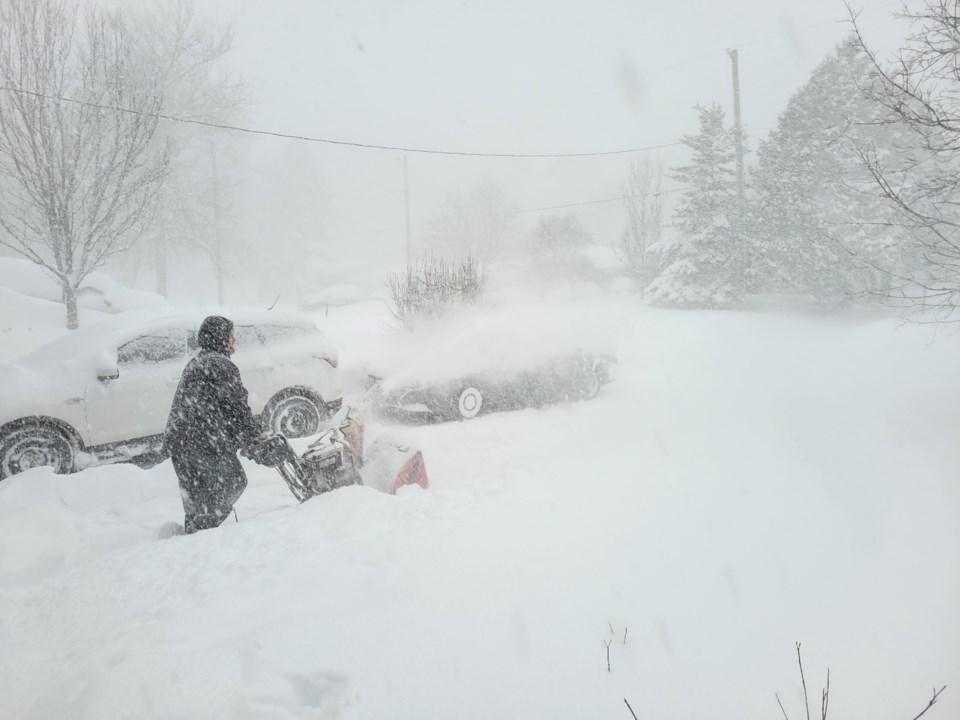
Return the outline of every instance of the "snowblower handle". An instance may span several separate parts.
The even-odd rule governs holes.
[[[254,444],[242,450],[241,454],[258,464],[270,467],[276,467],[287,462],[296,462],[297,457],[284,435],[264,434]]]

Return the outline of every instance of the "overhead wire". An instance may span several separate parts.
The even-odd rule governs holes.
[[[360,142],[260,129],[177,116],[159,112],[154,113],[108,105],[57,95],[48,94],[17,87],[0,86],[0,91],[23,94],[45,99],[72,103],[97,109],[158,118],[169,121],[234,132],[340,146],[408,153],[468,157],[513,158],[568,158],[614,156],[668,148],[683,145],[680,141],[630,148],[585,152],[530,153],[516,152],[485,152],[453,150]],[[710,58],[724,51],[717,50],[653,72],[651,77]],[[737,45],[737,47],[745,47],[790,35],[796,31],[787,31]],[[799,27],[803,29],[838,23],[843,21],[823,21]],[[877,11],[900,3],[895,2],[864,11]]]
[[[621,149],[587,152],[539,153],[509,152],[478,152],[360,142],[268,130],[182,117],[159,112],[153,113],[38,92],[16,87],[0,86],[0,91],[27,95],[43,99],[67,102],[102,110],[152,117],[168,121],[233,132],[339,146],[417,154],[469,157],[508,158],[571,158],[625,155],[685,145],[680,141]],[[639,197],[640,196],[623,196],[512,211],[506,214],[511,215],[597,205]],[[658,75],[708,59],[725,50],[716,50],[680,63],[656,70],[650,75]],[[739,44],[735,47],[746,47],[790,35],[796,31],[787,31]],[[824,21],[801,26],[799,30],[836,23],[842,21]],[[676,188],[648,195],[664,195],[683,191],[688,188]],[[900,3],[894,2],[878,7],[870,8],[864,12],[877,11]],[[405,226],[398,226],[361,232],[374,233],[397,229]],[[768,123],[744,124],[743,127],[762,127]],[[260,171],[256,172],[275,182],[282,182]]]
[[[513,158],[567,158],[621,155],[679,146],[681,142],[664,143],[640,147],[588,152],[536,153],[505,152],[501,153],[451,150],[351,141],[266,130],[175,116],[163,113],[152,113],[102,104],[8,86],[0,86],[0,91],[24,94],[44,99],[68,102],[103,110],[153,117],[170,121],[235,132],[341,146],[400,152],[470,157]],[[651,75],[657,75],[707,59],[725,51],[715,50],[683,62],[654,71]],[[793,34],[797,30],[790,30],[736,45],[734,47],[746,47]],[[859,13],[878,11],[901,4],[901,0],[862,10]],[[823,21],[802,26],[798,30],[839,23],[844,21]]]
[[[499,153],[464,151],[412,147],[358,142],[264,130],[201,120],[184,118],[162,113],[154,113],[102,104],[7,86],[0,86],[0,91],[23,94],[45,99],[72,103],[97,109],[157,118],[171,121],[216,129],[316,143],[410,153],[454,156],[508,158],[564,158],[620,155],[665,148],[682,144],[677,142],[641,147],[591,152],[557,153]]]

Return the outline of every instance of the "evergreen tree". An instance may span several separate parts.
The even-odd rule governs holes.
[[[878,118],[879,106],[865,97],[862,88],[872,80],[870,59],[850,39],[839,45],[815,70],[806,84],[792,96],[774,131],[758,150],[759,166],[752,179],[754,193],[751,222],[753,242],[752,269],[762,290],[810,294],[827,303],[868,291],[883,282],[875,268],[896,264],[880,223],[886,212],[882,199],[870,188],[870,179],[855,148],[864,143],[893,148],[887,137],[891,130],[873,122]]]
[[[696,106],[700,119],[700,133],[695,136],[685,136],[681,141],[692,149],[693,155],[689,164],[674,171],[671,176],[688,187],[679,203],[673,220],[678,233],[655,244],[650,250],[660,256],[661,272],[651,284],[649,290],[651,303],[658,306],[692,308],[719,308],[727,306],[737,298],[738,274],[741,258],[737,248],[735,224],[737,204],[736,200],[733,131],[724,127],[724,113],[718,104],[708,107]]]

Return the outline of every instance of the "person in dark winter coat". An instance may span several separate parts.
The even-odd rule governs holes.
[[[178,478],[185,515],[184,530],[187,534],[219,526],[227,517],[247,485],[247,479],[237,456],[238,450],[248,447],[256,441],[259,429],[247,401],[248,394],[242,382],[238,368],[230,359],[235,342],[232,322],[223,316],[209,316],[203,322],[197,336],[200,352],[184,369],[172,405],[166,428],[164,442]]]

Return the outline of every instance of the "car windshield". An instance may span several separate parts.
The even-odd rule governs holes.
[[[263,343],[257,328],[252,325],[234,325],[234,332],[236,339],[236,344],[235,346],[237,351],[246,351],[254,349]]]
[[[301,337],[305,336],[309,332],[306,328],[297,326],[290,326],[271,324],[266,324],[259,326],[260,333],[263,338],[265,343],[269,344],[278,341]]]
[[[147,335],[135,339],[119,347],[117,353],[117,360],[119,365],[154,364],[182,358],[186,352],[185,339],[178,340],[167,335]]]

